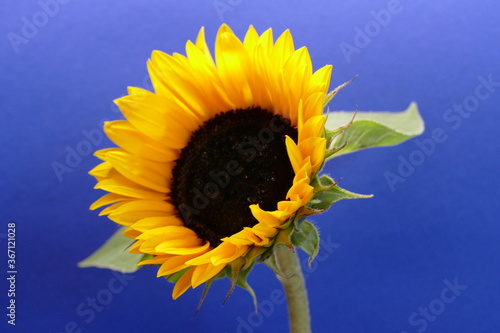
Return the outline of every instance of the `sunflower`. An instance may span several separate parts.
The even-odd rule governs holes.
[[[250,26],[243,41],[239,40],[227,25],[222,25],[215,38],[215,60],[206,44],[203,27],[194,43],[187,41],[186,56],[176,53],[170,55],[154,50],[147,66],[155,92],[129,87],[128,95],[115,101],[126,119],[108,122],[104,126],[106,134],[119,147],[100,150],[95,154],[103,162],[89,172],[98,180],[95,188],[109,192],[94,203],[91,209],[107,206],[100,214],[127,228],[123,234],[135,241],[128,251],[145,255],[140,265],[158,265],[158,276],[164,276],[175,282],[172,297],[177,298],[187,290],[226,274],[235,281],[241,272],[250,270],[256,259],[283,242],[281,235],[290,232],[291,223],[304,214],[305,207],[314,195],[314,179],[324,163],[327,140],[324,134],[325,117],[323,113],[332,67],[328,65],[314,72],[307,47],[295,49],[291,33],[287,30],[274,41],[271,28],[260,35]]]

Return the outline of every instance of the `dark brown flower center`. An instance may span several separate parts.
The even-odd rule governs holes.
[[[251,227],[257,223],[249,208],[250,204],[259,204],[262,209],[275,211],[277,202],[285,199],[287,193],[293,182],[294,173],[285,147],[285,135],[297,141],[297,130],[291,126],[290,121],[269,111],[257,108],[243,110],[235,110],[221,113],[206,122],[193,133],[187,146],[183,148],[174,168],[170,197],[185,225],[197,233],[199,237],[210,242],[212,246],[220,245],[220,239],[239,232],[245,227]]]

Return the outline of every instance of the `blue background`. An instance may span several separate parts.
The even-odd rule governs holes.
[[[330,107],[334,110],[404,110],[411,100],[417,101],[427,126],[424,135],[394,148],[378,148],[334,159],[325,170],[336,178],[342,177],[342,187],[362,193],[375,193],[374,199],[338,202],[328,213],[312,218],[328,246],[322,248],[319,259],[306,271],[314,332],[500,332],[500,227],[498,222],[500,85],[479,88],[482,78],[500,82],[500,27],[497,22],[500,5],[497,1],[401,1],[395,12],[390,1],[259,1],[241,0],[199,1],[67,1],[44,11],[43,2],[3,0],[0,10],[0,158],[0,278],[0,329],[22,332],[287,332],[286,305],[281,302],[279,283],[268,268],[257,266],[249,279],[263,305],[259,316],[254,314],[250,296],[240,289],[221,307],[229,281],[216,281],[197,317],[193,317],[202,289],[191,290],[175,302],[170,297],[172,285],[155,277],[155,270],[140,270],[119,283],[110,271],[92,268],[80,269],[75,265],[105,241],[116,228],[112,222],[87,208],[100,194],[87,172],[99,162],[90,153],[85,131],[101,131],[101,120],[121,117],[110,101],[126,94],[126,86],[149,87],[145,64],[153,49],[183,53],[186,40],[195,38],[200,26],[205,26],[210,46],[221,21],[227,22],[241,38],[251,23],[261,32],[272,26],[276,36],[290,27],[297,46],[308,46],[315,68],[334,63],[332,88],[358,74],[358,78],[335,98]],[[7,324],[6,237],[8,221],[17,222],[17,319],[15,329]],[[53,168],[54,162],[67,165],[68,149],[84,151],[59,178]],[[98,296],[108,304],[93,311],[87,300]],[[450,110],[466,102],[471,110],[462,116]],[[106,138],[90,145],[93,150],[109,147],[111,143]],[[379,23],[374,18],[389,7],[394,12]],[[427,142],[428,154],[420,153],[418,142]],[[436,129],[444,133],[438,143],[431,136]],[[452,294],[445,281],[462,286]],[[407,170],[400,166],[411,159],[417,165]],[[391,187],[387,173],[401,177]],[[347,44],[357,49],[353,54],[344,50]],[[26,22],[37,23],[30,31]],[[474,97],[478,88],[483,100]]]

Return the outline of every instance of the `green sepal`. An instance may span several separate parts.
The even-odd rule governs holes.
[[[288,228],[283,230],[276,235],[273,245],[273,247],[280,245],[283,245],[288,247],[293,250],[293,245],[291,239],[291,235],[294,229],[294,224],[290,224]]]
[[[328,209],[332,204],[338,201],[345,199],[361,199],[370,198],[374,195],[367,195],[359,194],[343,189],[337,185],[336,185],[331,188],[320,192],[316,194],[313,198],[308,204],[309,207],[318,211],[324,211]]]
[[[301,226],[300,225],[305,221],[306,217],[304,213],[303,215],[301,210],[299,215],[298,213],[294,221],[294,224],[296,228]],[[307,207],[302,207],[305,208]]]
[[[132,273],[138,270],[139,268],[137,264],[142,260],[142,254],[133,254],[128,252],[128,248],[136,241],[123,235],[123,232],[127,227],[120,227],[106,242],[87,258],[78,263],[78,267],[84,268],[89,267],[105,268],[121,272],[122,273]]]
[[[270,247],[254,246],[248,251],[248,252],[245,256],[245,265],[240,269],[244,270],[248,269],[248,268],[253,266],[254,262],[256,261],[258,257],[262,257],[262,256],[265,252],[270,250]]]
[[[285,246],[283,245],[279,245],[277,246],[272,248],[272,250],[267,258],[264,259],[262,258],[258,261],[264,264],[268,267],[278,276],[285,278],[289,278],[282,272],[277,263],[274,255],[274,251],[276,247],[281,246]],[[291,249],[289,249],[293,251],[295,250]]]
[[[340,90],[341,89],[351,83],[356,77],[356,76],[350,80],[338,86],[332,91],[327,94],[324,103],[324,107],[328,105],[330,102]]]
[[[263,262],[268,259],[268,258],[272,256],[274,249],[275,245],[274,241],[271,246],[266,248],[266,249],[261,255],[257,261],[259,262]],[[282,246],[284,245],[279,245]]]
[[[143,261],[154,258],[156,256],[149,254],[143,254],[141,260],[139,261]]]
[[[294,230],[296,221],[293,219],[290,220],[287,228],[282,230],[278,233],[269,249],[264,252],[260,257],[258,261],[263,263],[274,271],[274,273],[280,276],[285,277],[278,266],[276,262],[273,254],[276,247],[282,246],[286,246],[292,251],[294,251],[294,248],[291,237]]]
[[[332,204],[340,200],[347,199],[370,198],[374,195],[367,195],[359,194],[343,189],[337,185],[337,182],[335,182],[328,176],[325,175],[320,178],[319,183],[320,185],[315,189],[317,190],[313,197],[306,206],[305,211],[309,213],[309,215],[315,214],[323,212],[329,208]]]
[[[391,146],[396,145],[423,133],[424,129],[424,123],[419,111],[416,103],[412,102],[407,109],[401,112],[331,112],[329,115],[325,125],[326,130],[324,135],[327,139],[327,149],[326,158],[328,159],[357,151],[363,149],[375,147]],[[337,149],[345,145],[342,149]]]
[[[196,316],[199,311],[204,301],[212,284],[215,280],[224,278],[229,277],[230,279],[231,275],[231,268],[230,266],[226,266],[223,270],[213,277],[206,281],[201,297],[196,310],[195,314]],[[229,295],[225,298],[229,297]]]
[[[374,195],[366,195],[354,193],[341,188],[337,185],[339,181],[335,181],[327,175],[317,176],[316,174],[311,183],[314,188],[314,195],[307,205],[300,210],[300,215],[304,218],[311,215],[322,213],[328,209],[332,204],[340,200],[345,199],[370,198]],[[300,223],[295,225],[300,226]]]
[[[326,210],[320,209],[316,209],[309,207],[306,206],[301,209],[301,215],[304,217],[319,214],[324,212]]]
[[[239,272],[238,277],[236,281],[236,285],[246,290],[252,297],[256,313],[258,310],[257,297],[252,287],[248,284],[247,279],[248,274],[250,273],[253,268],[254,263],[255,265],[255,260],[251,265],[251,266],[246,269]]]
[[[282,224],[278,226],[275,227],[278,229],[285,230],[289,228],[290,228],[290,226],[294,221],[293,217],[292,219],[291,217],[288,221],[283,224]],[[283,231],[279,231],[278,236],[281,232]]]
[[[195,317],[197,315],[209,291],[212,284],[215,280],[224,278],[229,277],[231,277],[231,269],[228,265],[225,268],[216,275],[205,282],[205,285],[201,296],[195,313]],[[188,267],[187,269],[188,269],[192,267]]]
[[[325,130],[326,146],[327,148],[325,154],[325,160],[327,160],[335,154],[346,147],[348,143],[347,141],[343,142],[336,138],[346,131],[353,123],[357,113],[357,111],[352,114],[352,116],[348,122],[341,126],[332,130],[326,129]],[[338,142],[339,146],[335,146],[333,142]]]
[[[240,257],[227,265],[225,269],[224,269],[229,277],[231,282],[230,288],[229,289],[224,300],[224,304],[233,292],[241,270],[241,266],[242,268],[244,264],[244,259]]]
[[[330,189],[336,185],[337,185],[339,181],[336,181],[329,176],[327,175],[323,175],[319,177],[318,178],[318,185],[315,189],[315,193]]]
[[[319,251],[319,235],[317,229],[311,222],[305,221],[292,233],[291,237],[292,243],[297,247],[301,249],[309,255],[308,263],[309,267]]]
[[[345,142],[341,146],[335,147],[333,147],[326,150],[325,155],[325,160],[327,160],[329,159],[338,152],[345,148],[347,146],[348,142],[347,141]]]
[[[205,299],[212,284],[215,279],[215,277],[213,277],[206,282],[201,296],[196,310],[195,312],[195,316],[197,315]]]
[[[250,286],[247,281],[247,276],[251,271],[255,262],[255,261],[249,266],[245,269],[242,268],[246,266],[246,262],[245,258],[241,257],[228,264],[223,271],[221,271],[225,273],[221,277],[229,277],[231,284],[223,303],[226,302],[233,292],[236,286],[238,286],[246,290],[252,297],[254,304],[256,311],[257,309],[257,300],[256,295],[254,291]],[[210,284],[214,279],[219,278],[219,276],[215,276],[217,277],[211,278]]]

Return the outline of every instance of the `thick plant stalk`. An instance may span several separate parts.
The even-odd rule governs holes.
[[[306,287],[299,260],[296,252],[292,252],[288,247],[278,247],[275,251],[275,256],[277,264],[284,276],[276,275],[283,285],[287,300],[291,333],[311,333],[309,307]]]

